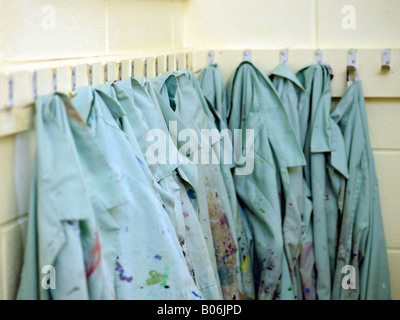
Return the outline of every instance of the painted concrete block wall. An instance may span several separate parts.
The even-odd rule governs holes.
[[[211,49],[330,48],[400,48],[400,0],[218,0],[69,0],[0,0],[0,64],[20,63],[26,61],[100,56],[175,49],[185,47],[207,50]],[[27,196],[35,142],[33,130],[22,134],[0,137],[0,299],[14,299],[21,265],[27,217]],[[400,98],[367,98],[367,109],[370,132],[380,186],[382,209],[389,255],[393,298],[400,299],[400,215],[398,211],[400,204],[400,171],[398,167],[400,160]],[[342,9],[349,4],[355,9],[356,25],[348,29],[346,15],[350,12]]]
[[[152,51],[174,49],[183,47],[183,13],[185,4],[185,0],[71,0],[67,1],[57,0],[1,0],[0,5],[0,61],[7,62],[84,57],[129,53],[141,51]]]

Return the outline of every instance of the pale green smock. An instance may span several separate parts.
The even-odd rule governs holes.
[[[338,104],[331,113],[331,117],[339,126],[343,134],[348,161],[349,177],[347,181],[342,213],[334,281],[332,298],[344,300],[352,299],[373,300],[386,300],[391,299],[389,270],[386,245],[381,213],[378,183],[375,170],[374,159],[369,137],[368,124],[361,81],[356,81],[346,90]],[[355,289],[345,289],[342,285],[342,278],[349,273],[341,269],[346,265],[354,266],[355,272]]]
[[[255,253],[257,261],[254,267],[259,299],[298,299],[298,294],[294,292],[286,253],[284,249],[283,230],[284,196],[290,193],[290,177],[287,169],[305,165],[305,159],[299,143],[291,125],[286,111],[273,84],[267,75],[249,62],[242,62],[228,82],[228,100],[231,110],[229,121],[230,130],[242,129],[245,136],[247,129],[254,130],[254,142],[250,144],[250,150],[246,150],[247,141],[243,141],[241,147],[237,152],[245,153],[254,150],[254,170],[248,175],[235,175],[236,188],[240,198],[246,206],[244,209],[254,238]],[[239,141],[234,141],[235,147]]]
[[[304,68],[296,74],[306,91],[306,99],[300,111],[300,126],[302,142],[308,165],[304,168],[306,181],[311,191],[313,204],[312,221],[312,228],[316,276],[316,297],[320,300],[330,300],[332,287],[333,275],[336,259],[336,248],[338,240],[337,236],[338,232],[340,213],[342,209],[346,178],[348,177],[347,158],[342,134],[338,126],[330,115],[331,101],[331,93],[330,72],[328,66],[320,64],[315,64]],[[309,288],[310,294],[314,295],[313,288]],[[311,267],[312,261],[307,264]]]

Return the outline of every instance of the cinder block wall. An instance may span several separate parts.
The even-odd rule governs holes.
[[[157,51],[189,47],[198,49],[332,48],[400,48],[400,0],[223,0],[71,0],[67,2],[59,0],[1,0],[0,5],[0,65],[30,61],[123,54],[141,51]],[[35,142],[34,131],[0,138],[0,299],[11,299],[15,297],[21,265],[26,227],[29,184]],[[390,262],[393,298],[400,299],[400,217],[396,209],[400,206],[400,170],[397,166],[400,162],[400,98],[367,98],[367,110],[379,181],[383,215]],[[355,28],[346,29],[346,16],[349,11],[342,11],[347,4],[355,9]]]

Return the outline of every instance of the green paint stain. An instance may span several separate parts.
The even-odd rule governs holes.
[[[153,285],[159,283],[160,283],[160,286],[165,286],[167,282],[169,275],[169,267],[166,267],[165,273],[164,274],[160,273],[156,272],[158,271],[152,270],[149,273],[150,278],[146,279],[146,284],[149,285]]]
[[[288,291],[292,291],[292,288],[290,287],[289,286]]]

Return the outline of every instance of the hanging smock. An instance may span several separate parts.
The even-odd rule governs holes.
[[[290,187],[289,192],[285,200],[285,217],[283,223],[283,236],[293,285],[297,284],[299,299],[315,300],[315,275],[313,271],[314,259],[312,236],[310,221],[312,210],[312,204],[310,191],[304,177],[302,166],[288,168]],[[291,69],[288,64],[279,64],[269,75],[277,91],[288,116],[291,125],[299,144],[302,145],[299,114],[304,106],[305,98],[305,90]],[[296,226],[291,229],[290,226]]]
[[[331,89],[329,68],[321,64],[314,64],[301,70],[296,74],[306,91],[306,99],[300,111],[300,127],[302,143],[307,161],[307,165],[304,169],[307,183],[311,191],[313,204],[312,227],[314,254],[303,258],[310,259],[306,264],[310,269],[306,272],[312,274],[312,259],[315,258],[316,280],[316,297],[320,300],[330,300],[332,287],[333,275],[336,258],[336,251],[340,212],[342,212],[344,191],[346,180],[348,178],[347,159],[343,138],[340,129],[330,115],[331,101]]]
[[[285,198],[292,198],[290,190],[290,176],[287,169],[306,165],[304,156],[281,100],[268,76],[249,62],[242,62],[228,82],[228,102],[231,106],[231,112],[229,122],[229,129],[243,129],[242,135],[247,135],[246,129],[254,130],[254,141],[234,141],[235,149],[235,154],[251,154],[254,150],[254,170],[246,174],[235,174],[235,181],[238,194],[240,198],[246,206],[244,209],[254,237],[256,258],[255,269],[255,280],[258,285],[258,299],[298,299],[296,283],[292,283],[289,267],[288,257],[284,248],[283,231],[289,231],[299,226],[282,226],[284,219]],[[242,169],[238,164],[235,170]]]
[[[391,298],[387,251],[382,220],[378,187],[373,155],[369,138],[368,125],[362,88],[361,81],[355,81],[345,92],[339,103],[331,113],[331,117],[339,126],[343,134],[346,152],[348,156],[349,177],[347,181],[343,206],[341,214],[335,273],[332,298],[337,299],[387,300]],[[354,280],[350,277],[347,283],[351,289],[347,289],[342,286],[342,278],[351,270],[347,269],[343,270],[345,266],[353,266],[355,273],[355,283],[348,283]]]

